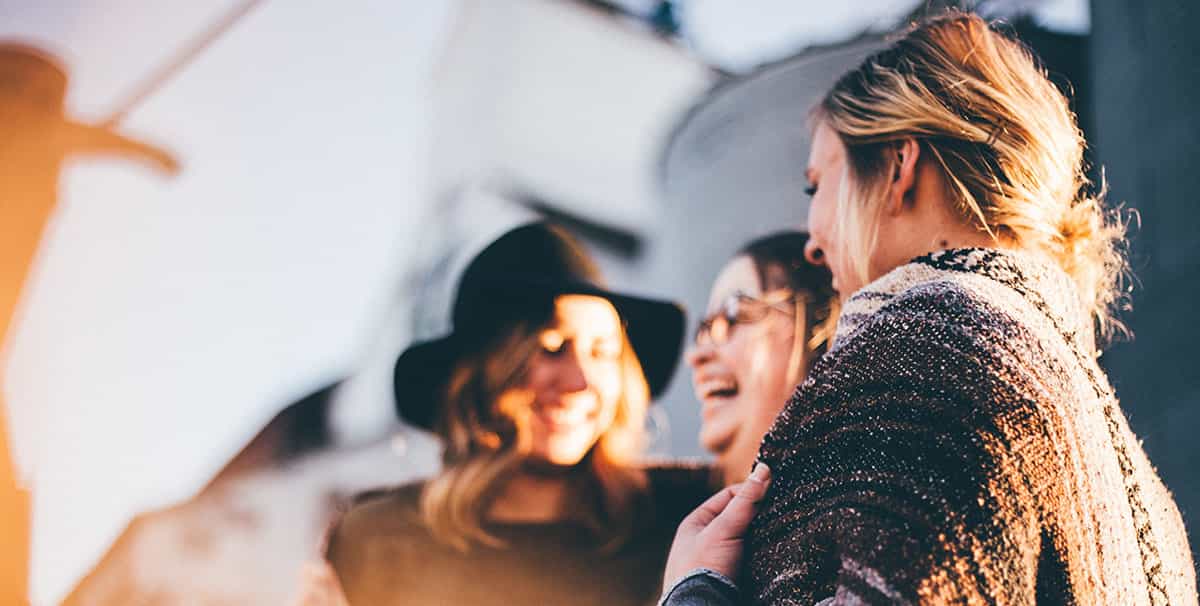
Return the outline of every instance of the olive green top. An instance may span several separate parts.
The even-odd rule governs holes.
[[[469,606],[499,604],[654,605],[660,593],[666,556],[679,521],[714,491],[711,469],[693,466],[647,467],[648,493],[635,514],[635,532],[623,546],[612,552],[601,551],[601,542],[590,528],[579,522],[533,523],[488,523],[484,528],[507,545],[501,548],[474,545],[466,554],[436,540],[421,520],[418,504],[422,484],[411,484],[361,497],[331,532],[327,556],[338,575],[351,605],[383,606],[404,604]]]

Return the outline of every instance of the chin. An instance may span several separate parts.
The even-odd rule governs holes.
[[[557,454],[537,457],[547,465],[566,468],[575,466],[580,463],[583,459],[585,455],[569,454]]]
[[[698,438],[701,446],[707,451],[719,458],[723,456],[735,442],[741,420],[718,415],[702,424]],[[731,412],[727,410],[721,412]]]
[[[594,442],[586,444],[567,444],[557,445],[551,444],[532,453],[532,458],[541,461],[545,464],[554,466],[567,467],[579,464],[587,455],[590,451]]]
[[[724,454],[725,447],[732,441],[729,437],[722,435],[711,435],[707,434],[702,430],[699,436],[699,442],[702,448],[708,452],[719,458]]]

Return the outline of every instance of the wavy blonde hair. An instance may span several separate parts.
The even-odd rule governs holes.
[[[1103,205],[1104,186],[1095,188],[1086,176],[1083,156],[1086,144],[1065,96],[1051,81],[1028,49],[976,15],[953,10],[915,25],[908,33],[843,76],[813,111],[814,123],[822,122],[836,132],[848,151],[847,173],[842,176],[842,199],[838,203],[837,222],[847,255],[857,263],[856,272],[866,282],[868,254],[877,234],[879,209],[894,169],[895,156],[885,153],[887,147],[902,139],[913,137],[936,163],[962,216],[999,241],[1049,256],[1074,280],[1083,308],[1090,312],[1101,341],[1124,329],[1115,317],[1127,268],[1124,221]]]
[[[452,372],[435,430],[444,441],[443,471],[427,483],[422,491],[420,505],[422,518],[437,539],[466,553],[474,543],[503,548],[504,543],[484,528],[486,513],[506,480],[518,472],[525,459],[521,446],[530,439],[525,424],[507,412],[500,396],[523,381],[528,362],[541,347],[539,333],[542,327],[519,323],[482,352],[462,358]],[[644,450],[645,420],[650,398],[648,384],[627,336],[622,330],[622,351],[620,359],[622,386],[613,421],[579,465],[581,472],[573,477],[571,512],[581,514],[583,521],[601,537],[603,550],[617,548],[633,533],[633,513],[637,500],[646,493],[646,474],[636,465]]]

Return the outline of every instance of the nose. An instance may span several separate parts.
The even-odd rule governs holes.
[[[563,393],[575,393],[583,391],[587,389],[589,385],[586,373],[580,360],[578,354],[573,351],[568,355],[562,356],[559,369],[558,384]]]
[[[825,265],[825,256],[823,250],[816,244],[814,240],[810,238],[806,244],[804,252],[805,259],[811,264],[817,266],[821,266]]]

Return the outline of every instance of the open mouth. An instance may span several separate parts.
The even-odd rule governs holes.
[[[738,393],[738,388],[736,382],[731,379],[712,379],[704,382],[698,391],[702,400],[731,398]]]

